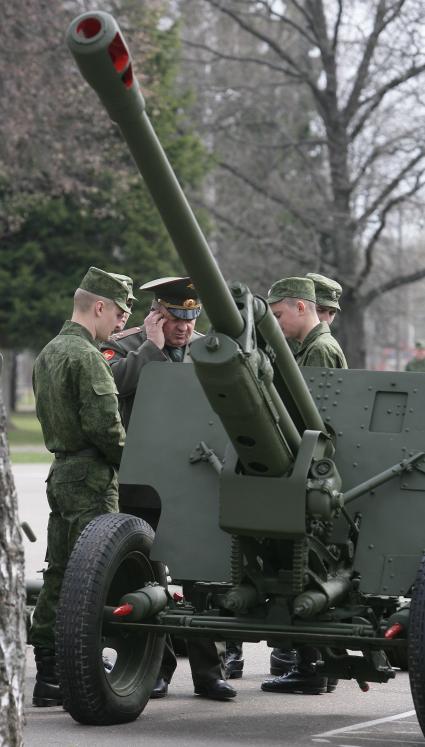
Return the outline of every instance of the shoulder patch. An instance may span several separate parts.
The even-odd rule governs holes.
[[[111,349],[107,349],[103,351],[102,350],[102,354],[105,359],[109,362],[116,354],[117,353],[113,350]]]
[[[113,341],[117,341],[126,337],[130,335],[139,333],[142,329],[142,327],[141,326],[137,326],[114,334],[109,337]]]

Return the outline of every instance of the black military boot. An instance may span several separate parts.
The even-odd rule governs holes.
[[[225,662],[225,673],[227,679],[234,679],[242,677],[244,663],[242,642],[226,641],[226,650],[224,664]]]
[[[289,673],[297,663],[297,651],[294,649],[284,649],[274,648],[271,653],[270,658],[270,672],[271,674],[279,677]],[[327,679],[327,685],[326,692],[329,693],[334,692],[338,683],[338,679],[329,677]]]
[[[297,653],[295,649],[274,648],[270,655],[270,675],[279,676],[289,673],[297,663]]]
[[[168,693],[169,682],[165,679],[163,677],[159,676],[156,681],[155,685],[151,693],[150,698],[155,699],[166,697]]]
[[[304,647],[298,651],[297,663],[289,673],[273,678],[262,683],[261,688],[263,691],[270,692],[318,695],[327,692],[328,679],[316,671],[315,666],[316,662],[320,659],[320,652],[311,647]]]
[[[35,688],[34,686],[32,705],[39,707],[61,706],[63,701],[62,694],[55,668],[55,655],[53,650],[38,647],[34,647],[34,653],[37,670]]]

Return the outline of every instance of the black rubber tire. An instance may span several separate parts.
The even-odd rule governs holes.
[[[421,561],[416,578],[412,594],[409,619],[408,650],[408,667],[411,691],[417,718],[424,736],[425,736],[425,554]]]
[[[408,654],[407,649],[392,649],[386,652],[391,666],[399,669],[402,671],[408,671]]]
[[[166,587],[165,565],[148,560],[154,535],[151,526],[137,517],[125,514],[107,514],[98,517],[89,523],[76,542],[66,569],[57,613],[56,636],[56,652],[59,677],[63,692],[64,707],[76,721],[85,724],[106,725],[130,722],[138,717],[148,701],[158,675],[163,655],[165,636],[161,633],[149,633],[142,635],[135,633],[114,634],[114,638],[106,638],[103,623],[104,605],[117,606],[124,594],[142,587],[146,581],[156,581]],[[108,646],[116,651],[116,661],[111,671],[106,671],[102,657],[103,649]]]

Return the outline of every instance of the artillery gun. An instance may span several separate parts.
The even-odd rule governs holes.
[[[90,724],[119,723],[134,720],[145,707],[158,672],[166,632],[185,637],[209,636],[216,640],[267,641],[270,646],[311,644],[321,651],[323,675],[356,680],[364,690],[369,682],[386,682],[395,675],[388,656],[409,654],[410,684],[419,721],[425,734],[425,648],[423,622],[425,611],[425,571],[423,557],[425,541],[425,436],[422,411],[425,401],[425,378],[422,374],[298,368],[279,327],[265,301],[240,282],[226,284],[149,121],[126,44],[114,19],[104,12],[88,12],[75,19],[68,30],[67,42],[84,77],[97,93],[113,121],[118,124],[180,256],[201,297],[213,327],[191,347],[193,367],[153,362],[144,368],[138,385],[119,476],[121,485],[133,486],[120,514],[101,516],[89,524],[77,541],[65,574],[57,620],[57,654],[66,708],[75,720]],[[166,591],[165,562],[174,578],[195,582],[192,600],[174,602]],[[154,494],[159,508],[156,532],[143,520],[143,499]],[[115,658],[110,672],[102,664],[103,649],[113,649]],[[399,610],[399,596],[412,597],[411,609]]]

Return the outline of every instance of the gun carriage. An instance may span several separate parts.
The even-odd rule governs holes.
[[[385,682],[396,675],[390,662],[408,656],[411,687],[418,718],[425,734],[425,648],[423,622],[425,607],[425,434],[424,430],[425,376],[414,374],[298,368],[279,327],[265,301],[240,282],[226,284],[149,121],[128,50],[116,21],[107,13],[91,12],[79,16],[70,26],[66,40],[82,74],[97,93],[113,121],[118,124],[187,271],[196,286],[212,325],[207,335],[192,345],[193,367],[154,362],[144,368],[137,391],[120,471],[120,484],[132,487],[119,515],[100,516],[85,529],[73,550],[63,585],[57,623],[57,652],[66,708],[75,720],[96,725],[134,720],[145,707],[159,669],[166,632],[187,638],[206,635],[218,640],[267,641],[269,645],[315,645],[323,657],[317,666],[329,676],[356,680],[364,690],[369,682]],[[192,602],[174,602],[166,592],[165,562],[174,578],[195,581]],[[154,494],[159,507],[156,534],[143,519],[143,499]],[[115,666],[107,672],[101,660],[104,648],[115,650]],[[399,597],[412,597],[412,604],[400,609]]]

